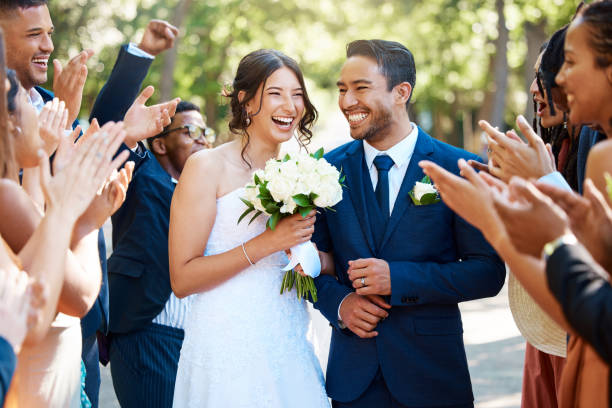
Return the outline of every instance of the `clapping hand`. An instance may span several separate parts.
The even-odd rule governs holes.
[[[138,46],[143,51],[155,56],[168,49],[173,48],[175,40],[179,33],[178,28],[162,20],[156,20],[154,19],[149,22],[142,39]]]
[[[57,97],[45,104],[38,117],[39,125],[39,132],[44,144],[43,149],[48,156],[52,155],[55,151],[59,143],[63,136],[68,123],[68,110],[65,105],[64,101],[60,101]]]
[[[125,144],[130,148],[136,147],[138,141],[144,140],[157,134],[162,132],[163,128],[171,123],[171,119],[174,115],[180,98],[176,98],[170,101],[147,107],[145,104],[149,98],[153,95],[155,89],[151,86],[147,86],[134,102],[127,112],[124,118],[125,129],[127,133]]]
[[[64,68],[58,59],[53,60],[54,68],[53,90],[56,97],[65,102],[69,112],[67,126],[71,126],[78,116],[81,106],[83,89],[88,73],[86,64],[89,58],[94,54],[93,50],[88,49],[83,51],[69,61]]]
[[[526,138],[528,143],[524,143],[513,130],[503,133],[491,126],[487,121],[481,120],[478,125],[488,134],[490,140],[489,147],[489,172],[507,183],[513,175],[526,179],[539,178],[555,171],[555,164],[550,147],[545,145],[543,141],[534,131],[523,116],[519,115],[516,121],[517,125],[522,133]]]
[[[39,311],[45,303],[44,287],[38,282],[30,278],[24,271],[20,271],[13,263],[9,265],[4,265],[0,272],[0,321],[2,321],[2,325],[0,325],[0,336],[7,340],[12,346],[17,355],[30,327],[34,325],[39,318]]]
[[[535,183],[539,190],[548,196],[565,211],[570,220],[570,224],[572,231],[597,262],[610,272],[612,268],[612,210],[604,197],[591,180],[587,179],[584,185],[584,198],[573,192],[564,190],[542,183]]]
[[[510,195],[507,200],[500,195],[495,197],[494,204],[501,219],[515,248],[520,252],[539,258],[545,244],[552,241],[570,231],[569,219],[565,212],[548,197],[541,192],[531,183],[523,179],[514,177],[509,184]]]
[[[119,146],[125,137],[125,132],[121,123],[108,122],[99,131],[88,136],[83,142],[74,144],[69,141],[63,140],[58,147],[55,163],[59,160],[60,164],[54,163],[54,175],[50,176],[48,158],[40,151],[41,186],[45,196],[46,204],[49,209],[56,209],[62,213],[66,220],[74,222],[88,208],[96,194],[110,174],[124,162],[129,155],[129,151],[124,151],[112,159]]]
[[[101,228],[108,218],[118,210],[125,200],[129,184],[132,178],[134,163],[130,161],[125,164],[122,169],[118,172],[114,170],[104,183],[104,185],[100,192],[96,195],[90,205],[77,222],[77,237],[72,240],[77,240],[81,237],[86,235],[93,230]]]

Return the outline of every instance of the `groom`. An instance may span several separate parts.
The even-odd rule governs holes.
[[[413,56],[409,50],[397,42],[378,40],[358,40],[347,45],[347,58],[338,80],[339,106],[349,123],[352,141],[328,153],[325,158],[346,175],[344,198],[334,209],[318,216],[313,240],[328,260],[332,255],[337,277],[322,275],[315,280],[319,300],[315,305],[331,323],[333,327],[327,370],[327,391],[335,407],[473,407],[473,397],[463,341],[459,302],[497,295],[505,280],[505,266],[478,232],[441,202],[425,205],[415,205],[408,194],[424,176],[418,164],[423,159],[430,160],[457,174],[458,158],[477,159],[475,155],[433,139],[409,120],[408,105],[414,87],[416,74]]]

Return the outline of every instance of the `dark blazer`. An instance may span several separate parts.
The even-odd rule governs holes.
[[[0,335],[0,407],[4,406],[4,400],[10,386],[11,380],[16,367],[17,359],[12,346],[2,337]]]
[[[607,273],[595,261],[582,245],[562,245],[547,259],[546,270],[549,288],[562,307],[565,317],[578,334],[588,342],[608,364],[612,364],[612,287],[605,277]]]
[[[148,72],[152,59],[137,57],[127,52],[127,44],[121,47],[115,64],[109,78],[97,97],[90,115],[90,121],[95,117],[101,126],[111,120],[116,121],[121,120],[137,96],[142,83]],[[103,234],[100,230],[99,241],[99,248],[103,279],[100,294],[96,302],[90,311],[82,320],[83,339],[91,336],[98,330],[104,332],[108,331],[109,311],[107,267],[106,262],[106,249]],[[129,159],[138,163],[142,158],[132,152]],[[118,151],[127,149],[126,145],[122,144]]]
[[[506,279],[504,265],[478,231],[454,213],[442,202],[424,206],[415,206],[407,194],[424,175],[417,162],[424,159],[431,160],[457,175],[459,158],[478,159],[475,155],[435,140],[419,128],[418,139],[390,218],[385,228],[378,233],[382,240],[375,237],[381,223],[374,222],[379,211],[365,163],[362,141],[352,141],[327,154],[326,159],[346,175],[343,200],[334,207],[335,212],[325,211],[317,217],[313,239],[320,250],[333,253],[338,280],[328,275],[321,275],[315,281],[318,292],[318,302],[314,305],[333,325],[326,384],[328,395],[338,402],[352,402],[367,389],[380,367],[388,388],[395,399],[407,406],[421,406],[472,405],[473,397],[462,335],[463,331],[458,302],[497,295]],[[339,329],[337,317],[339,304],[353,289],[346,273],[349,260],[370,257],[387,260],[390,267],[392,293],[388,300],[392,306],[388,318],[377,324],[378,337],[371,339],[361,339],[346,329]]]
[[[125,333],[145,327],[161,312],[171,293],[168,254],[168,236],[170,212],[170,206],[175,185],[170,176],[161,166],[151,152],[147,151],[146,157],[135,172],[123,206],[112,216],[113,232],[113,252],[108,262],[110,297],[110,332],[115,333]]]
[[[605,139],[606,138],[605,134],[592,130],[587,126],[583,126],[579,136],[579,143],[577,157],[577,176],[578,190],[582,195],[583,189],[583,185],[585,177],[586,166],[589,150],[597,143]]]

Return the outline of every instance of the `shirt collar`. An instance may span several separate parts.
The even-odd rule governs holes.
[[[39,112],[43,109],[45,103],[43,98],[39,92],[33,87],[32,87],[28,93],[27,96],[28,96],[28,100],[33,107]]]
[[[406,164],[410,159],[414,151],[414,150],[418,136],[418,128],[416,124],[411,122],[412,128],[411,132],[406,137],[386,151],[380,151],[372,146],[366,141],[363,142],[365,160],[368,168],[372,167],[374,158],[379,155],[386,154],[391,157],[394,162],[394,166],[400,168]]]

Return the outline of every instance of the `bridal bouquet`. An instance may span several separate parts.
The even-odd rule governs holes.
[[[323,158],[323,148],[310,155],[302,153],[293,156],[287,155],[281,160],[272,159],[267,162],[264,169],[255,171],[251,182],[245,186],[246,197],[241,199],[247,207],[238,220],[239,224],[248,214],[255,212],[248,223],[265,213],[271,217],[266,221],[269,228],[274,229],[281,218],[298,213],[304,218],[316,207],[326,208],[330,209],[342,199],[342,184],[345,178],[340,176],[340,172]],[[313,279],[319,275],[321,267],[318,253],[312,242],[307,242],[291,248],[291,258],[289,264],[282,269],[286,272],[281,286],[280,293],[295,287],[299,299],[309,294],[316,303],[317,297]],[[297,264],[301,265],[306,277],[292,270]]]

